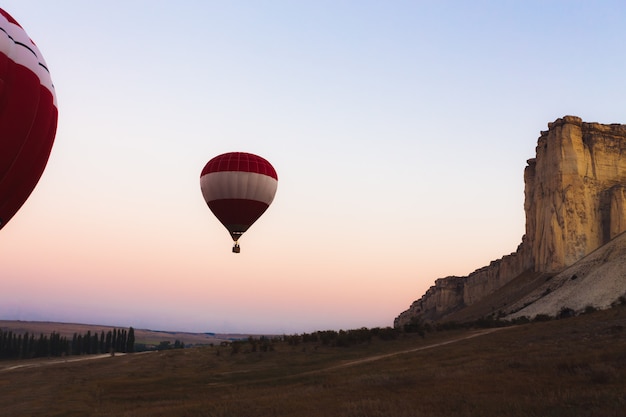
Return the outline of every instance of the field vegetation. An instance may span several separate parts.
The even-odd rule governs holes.
[[[105,334],[103,330],[100,335],[96,332],[92,335],[90,329],[84,334],[74,334],[71,340],[53,331],[49,336],[42,333],[37,337],[32,333],[14,333],[10,330],[5,331],[0,328],[0,359],[25,359],[43,357],[78,355],[118,352],[134,352],[135,344],[134,331],[132,327],[128,331],[123,329],[112,329]]]
[[[397,338],[373,337],[347,344],[327,343],[298,335],[273,339],[253,339],[224,346],[219,345],[123,355],[79,362],[33,363],[33,367],[13,368],[6,362],[0,363],[0,394],[3,416],[106,416],[129,417],[191,416],[198,417],[255,416],[340,416],[344,417],[469,416],[525,417],[532,416],[624,416],[626,408],[626,306],[617,306],[610,310],[594,311],[575,317],[548,320],[505,327],[490,326],[486,329],[468,329],[458,326],[399,334]]]

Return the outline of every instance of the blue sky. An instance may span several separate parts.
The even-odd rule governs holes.
[[[178,1],[5,1],[2,7],[22,25],[44,54],[55,84],[59,106],[59,129],[48,167],[33,195],[0,235],[0,259],[5,269],[0,297],[0,318],[43,319],[196,331],[289,332],[393,325],[393,319],[440,277],[467,274],[516,249],[524,232],[523,170],[548,122],[569,114],[591,122],[626,123],[626,50],[626,5],[617,1]],[[198,174],[209,158],[228,151],[253,152],[271,161],[279,175],[278,193],[271,207],[241,240],[242,254],[230,254],[230,236],[203,204]]]

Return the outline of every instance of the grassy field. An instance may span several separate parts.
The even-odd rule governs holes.
[[[392,341],[378,341],[346,348],[301,344],[276,343],[272,352],[253,352],[246,344],[235,355],[230,347],[204,347],[111,357],[94,360],[7,370],[8,363],[0,364],[0,416],[105,416],[128,417],[190,416],[199,417],[254,416],[340,416],[344,417],[467,416],[559,416],[626,416],[626,306],[572,318],[510,327],[479,335],[480,330],[433,332],[423,337],[408,335]]]

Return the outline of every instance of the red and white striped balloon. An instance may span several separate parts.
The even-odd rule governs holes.
[[[239,252],[238,240],[241,236],[267,209],[272,202],[276,193],[278,179],[276,171],[268,161],[261,157],[253,154],[240,152],[232,152],[216,156],[207,163],[201,173],[200,180],[201,191],[208,206],[221,223],[226,227],[235,243],[234,252]]]
[[[20,25],[4,10],[0,9],[0,230],[12,218],[29,197],[43,173],[50,154],[56,132],[58,115],[55,92],[47,66],[39,50]]]

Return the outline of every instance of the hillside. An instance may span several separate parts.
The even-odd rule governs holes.
[[[570,309],[579,313],[590,307],[597,309],[605,309],[619,302],[626,297],[626,233],[624,233],[546,281],[540,286],[505,308],[507,314],[505,318],[511,319],[522,316],[526,316],[532,318],[540,314],[556,316],[564,309]]]

